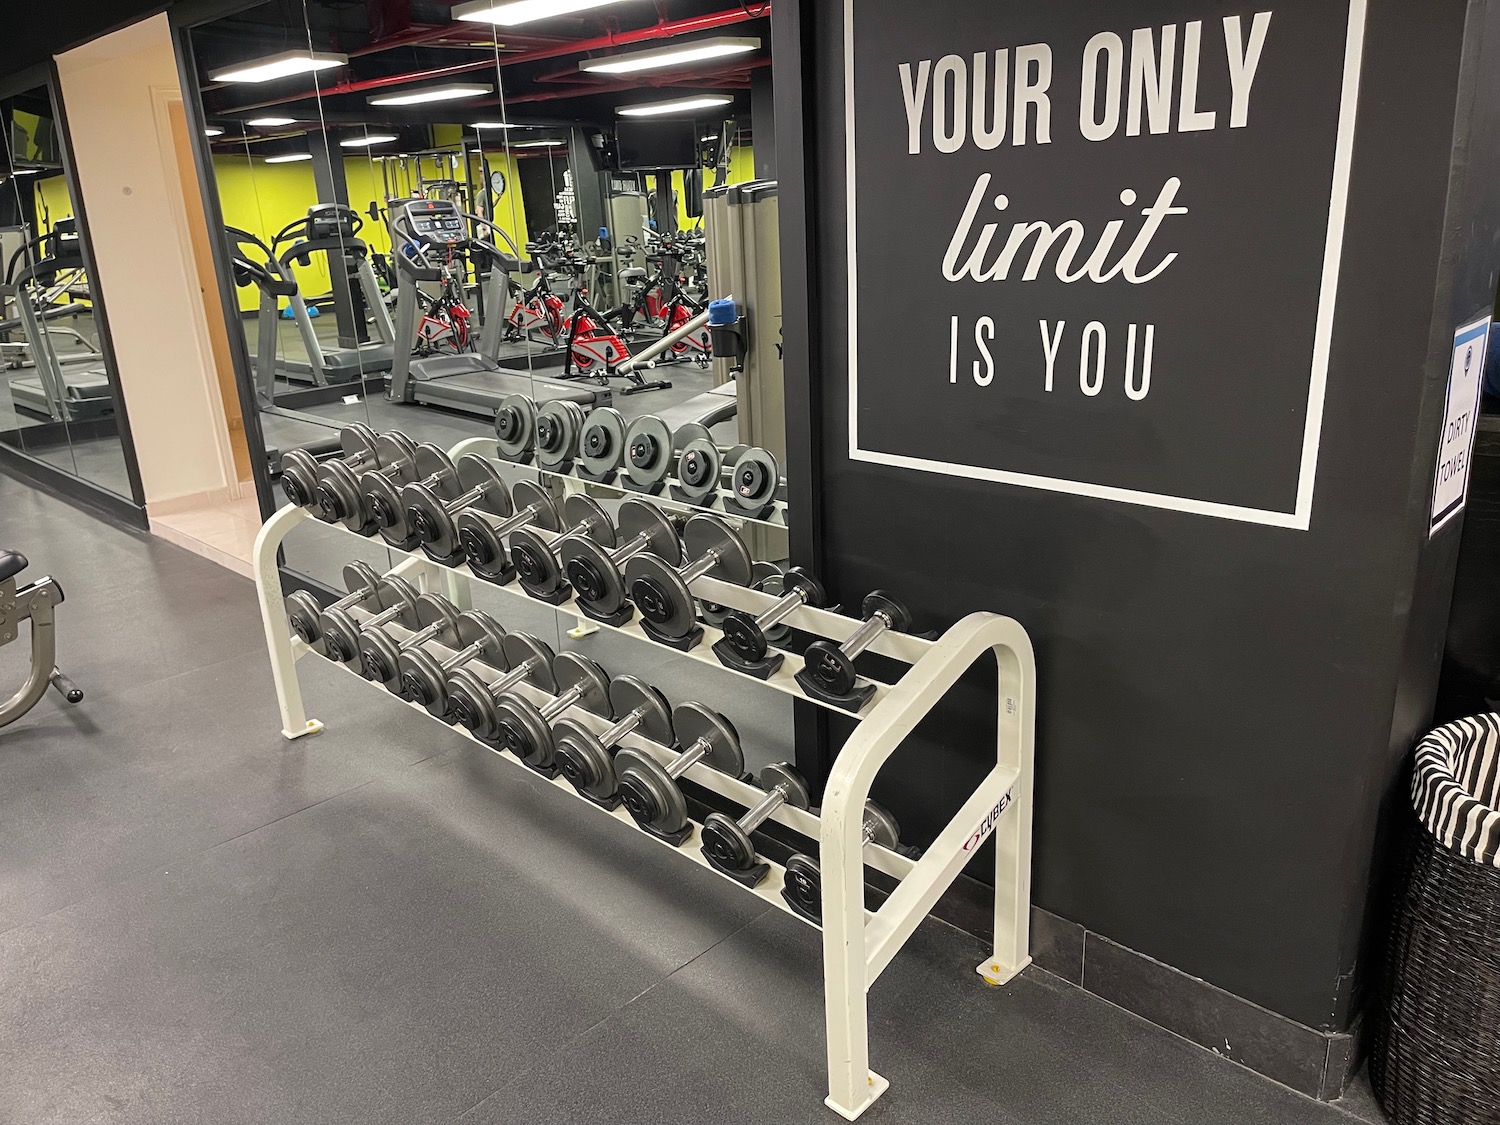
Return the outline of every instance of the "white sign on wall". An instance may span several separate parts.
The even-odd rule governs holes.
[[[1490,321],[1486,319],[1463,327],[1456,332],[1432,502],[1430,534],[1434,534],[1462,510],[1465,504],[1481,393]]]

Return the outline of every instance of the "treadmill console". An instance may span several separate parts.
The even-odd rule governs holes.
[[[465,221],[457,207],[451,200],[413,200],[404,204],[403,208],[410,231],[422,245],[455,247],[468,241]]]

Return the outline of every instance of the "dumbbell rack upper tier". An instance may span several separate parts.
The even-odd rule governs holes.
[[[852,1121],[888,1086],[869,1069],[866,992],[986,839],[995,838],[994,953],[977,970],[992,985],[1006,982],[1028,964],[1035,676],[1033,651],[1025,630],[1013,619],[977,612],[958,622],[935,642],[897,633],[884,633],[871,649],[911,667],[895,684],[882,685],[858,717],[861,723],[840,751],[826,781],[819,815],[776,816],[785,824],[818,839],[821,864],[825,1004],[830,1107]],[[914,864],[891,855],[872,864],[901,881],[876,912],[866,911],[863,810],[878,772],[904,740],[980,657],[993,652],[999,670],[995,765]],[[286,618],[277,553],[288,532],[312,518],[304,509],[289,506],[272,515],[258,536],[254,564],[259,599],[285,736],[291,739],[323,729],[306,715],[295,662],[312,650],[292,637]],[[397,569],[430,577],[429,589],[440,581],[460,608],[470,607],[472,575],[411,553]],[[708,652],[719,633],[706,627],[703,644],[687,655],[729,676],[806,699],[792,679],[801,662],[789,653],[783,670],[766,682],[722,667]],[[694,594],[757,615],[775,603],[776,597],[727,583],[699,578]],[[840,643],[860,625],[840,615],[803,607],[787,620],[793,627]],[[752,795],[725,778],[711,787],[742,803]],[[613,631],[656,648],[636,624],[627,624]],[[471,440],[452,450],[454,457],[477,450]],[[697,850],[693,843],[670,851],[690,858]],[[531,602],[521,590],[486,584]],[[580,799],[579,806],[612,815]]]

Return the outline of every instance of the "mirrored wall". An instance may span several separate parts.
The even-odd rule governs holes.
[[[0,442],[36,461],[137,504],[141,501],[127,459],[112,362],[102,328],[101,295],[90,273],[86,231],[79,217],[60,118],[49,86],[41,85],[0,100],[0,278]]]
[[[515,497],[523,484],[546,492],[566,527],[599,510],[613,532],[632,497],[647,497],[680,522],[699,510],[725,516],[754,556],[744,579],[775,587],[787,556],[778,225],[771,155],[769,20],[764,9],[683,2],[579,5],[478,3],[423,8],[423,22],[387,23],[378,5],[265,3],[187,30],[185,42],[200,83],[207,185],[222,218],[249,384],[273,486],[266,510],[285,502],[274,481],[290,449],[329,454],[352,422],[447,451],[471,438]],[[287,540],[286,566],[335,588],[350,557],[392,565],[400,525],[361,540],[313,523]],[[610,644],[573,617],[511,597],[495,608],[508,629],[529,631],[556,649]],[[743,505],[730,470],[756,446]],[[397,486],[442,467],[431,458],[391,474]],[[545,447],[561,431],[566,453]],[[757,165],[756,132],[767,137]],[[708,325],[711,302],[723,324]]]

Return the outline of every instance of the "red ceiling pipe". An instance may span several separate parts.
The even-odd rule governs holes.
[[[512,54],[502,54],[502,65],[536,61],[715,29],[765,17],[770,11],[769,1],[762,9],[753,13],[742,7],[675,21],[660,21],[653,26],[622,32],[611,32],[590,39],[562,41]],[[254,103],[220,109],[216,113],[228,115],[308,99],[321,95],[334,95],[427,79],[432,79],[494,66],[494,59],[483,62],[390,76],[386,78],[344,83],[319,90],[315,88]],[[450,35],[456,28],[449,24],[442,32]]]
[[[508,97],[505,102],[506,106],[624,92],[645,88],[676,88],[694,90],[716,90],[749,89],[750,85],[747,76],[731,77],[725,76],[645,82],[641,80],[619,84],[567,87]]]

